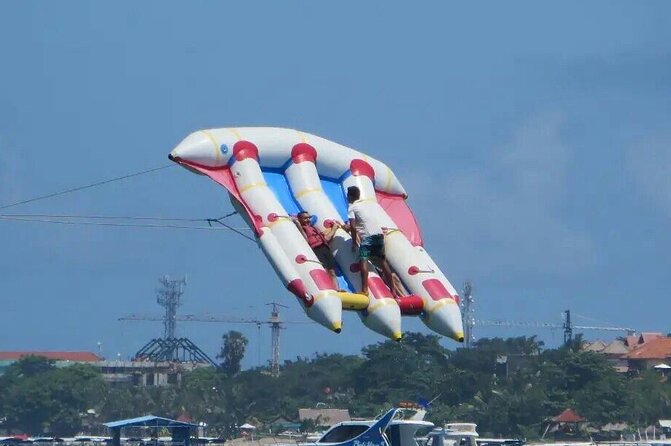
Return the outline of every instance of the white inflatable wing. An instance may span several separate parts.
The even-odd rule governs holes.
[[[284,284],[298,299],[309,317],[333,331],[341,332],[343,309],[357,311],[362,321],[369,328],[396,341],[401,339],[401,315],[418,316],[432,330],[462,342],[463,332],[457,292],[424,249],[420,231],[413,215],[405,201],[407,194],[389,167],[365,154],[317,136],[289,129],[262,128],[225,128],[196,131],[186,138],[171,152],[170,159],[190,169],[208,176],[228,190],[232,202],[255,232],[259,245]],[[346,188],[357,185],[361,191],[361,199],[377,202],[377,218],[387,230],[385,236],[386,256],[392,268],[410,294],[395,300],[388,287],[371,266],[368,282],[370,297],[356,293],[361,287],[358,259],[352,249],[352,240],[346,231],[338,229],[330,245],[338,266],[339,288],[349,292],[340,292],[335,289],[329,276],[290,217],[304,210],[317,217],[314,225],[321,230],[331,227],[334,221],[347,221]]]

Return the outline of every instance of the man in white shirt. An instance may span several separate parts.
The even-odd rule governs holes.
[[[353,242],[352,249],[359,248],[359,261],[363,295],[368,295],[368,261],[378,261],[383,273],[383,278],[395,299],[399,297],[393,284],[392,273],[385,256],[383,230],[375,215],[376,209],[374,201],[360,200],[360,190],[356,185],[347,188],[348,212],[349,224],[345,225],[345,229],[350,231]]]

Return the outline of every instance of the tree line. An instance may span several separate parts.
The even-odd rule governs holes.
[[[535,337],[480,339],[472,349],[449,350],[441,345],[438,336],[408,332],[401,343],[386,341],[366,346],[359,355],[321,354],[284,361],[279,378],[270,376],[269,366],[240,371],[240,362],[244,356],[247,340],[238,331],[224,334],[219,368],[200,368],[184,375],[180,386],[111,388],[95,367],[79,364],[58,369],[46,358],[26,357],[9,366],[0,378],[0,430],[43,435],[70,436],[78,432],[97,429],[102,422],[151,414],[175,418],[187,413],[194,421],[207,423],[211,435],[230,437],[237,434],[237,426],[246,422],[265,427],[280,416],[295,421],[299,408],[315,407],[318,402],[333,408],[347,408],[354,417],[371,417],[403,401],[435,398],[426,418],[440,426],[449,421],[471,421],[477,423],[481,434],[538,438],[549,418],[570,407],[595,424],[624,421],[635,427],[646,427],[661,418],[671,418],[671,383],[654,371],[646,371],[635,377],[617,374],[605,356],[579,350],[579,339],[571,345],[547,350]],[[496,360],[508,356],[507,365]],[[519,358],[515,366],[510,358]]]

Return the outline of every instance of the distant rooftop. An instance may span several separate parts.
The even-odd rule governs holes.
[[[605,354],[614,355],[618,355],[627,354],[628,350],[623,341],[618,340],[614,340],[603,349],[601,353]]]
[[[140,417],[109,422],[103,423],[103,425],[109,428],[142,427],[198,427],[198,424],[150,415]]]
[[[645,332],[638,335],[633,335],[627,336],[625,342],[626,346],[630,349],[637,348],[637,347],[657,338],[664,337],[664,335],[660,332]]]
[[[671,338],[667,337],[658,337],[644,343],[628,353],[624,357],[628,359],[664,359],[671,358]]]
[[[568,408],[558,415],[552,418],[552,421],[559,423],[576,423],[585,421],[585,419],[572,409]]]
[[[35,356],[44,357],[48,359],[59,361],[88,362],[96,362],[101,360],[102,358],[91,352],[81,352],[45,351],[0,351],[0,360],[13,360],[15,361],[27,356]]]
[[[597,341],[586,343],[583,347],[583,351],[600,352],[606,347],[606,345],[604,341],[600,340],[595,340]]]

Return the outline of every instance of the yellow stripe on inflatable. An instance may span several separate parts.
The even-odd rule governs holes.
[[[202,129],[202,133],[205,134],[208,139],[212,142],[215,154],[215,157],[218,163],[221,159],[221,153],[219,149],[219,145],[215,138],[214,137],[209,131],[203,130]]]
[[[311,193],[323,191],[322,190],[321,188],[308,188],[310,189],[305,189],[298,192],[295,195],[296,198],[299,198],[303,196]]]
[[[369,298],[362,294],[353,293],[345,292],[336,292],[337,296],[341,299],[343,306],[343,310],[363,310],[367,308],[369,304]]]
[[[302,143],[307,143],[307,139],[306,135],[302,132],[298,130],[296,130],[300,138]]]
[[[239,193],[242,194],[247,191],[253,188],[257,187],[266,186],[267,188],[267,183],[263,182],[259,182],[257,183],[252,183],[246,186],[239,190]]]
[[[313,304],[324,298],[334,294],[337,292],[333,290],[323,290],[315,294],[313,294]],[[313,307],[308,307],[308,312],[311,308]]]
[[[279,217],[278,219],[272,222],[268,222],[265,226],[269,228],[281,223],[289,223],[293,224],[293,223],[289,217]]]
[[[396,301],[391,298],[382,298],[378,299],[374,299],[374,303],[371,303],[367,310],[369,315],[373,313],[379,309],[388,305],[393,305],[391,304],[397,305]]]
[[[228,128],[229,131],[234,134],[234,135],[238,140],[242,140],[242,138],[240,134],[237,130],[238,129],[232,128]]]
[[[449,298],[444,298],[439,301],[434,305],[430,308],[425,311],[427,321],[428,320],[429,320],[432,314],[440,308],[441,308],[446,305],[453,304],[457,305],[456,304],[456,303],[453,299]]]
[[[387,192],[389,192],[391,185],[392,177],[392,173],[391,169],[387,166],[387,172],[386,170],[387,175],[387,179],[385,185],[384,191]]]

